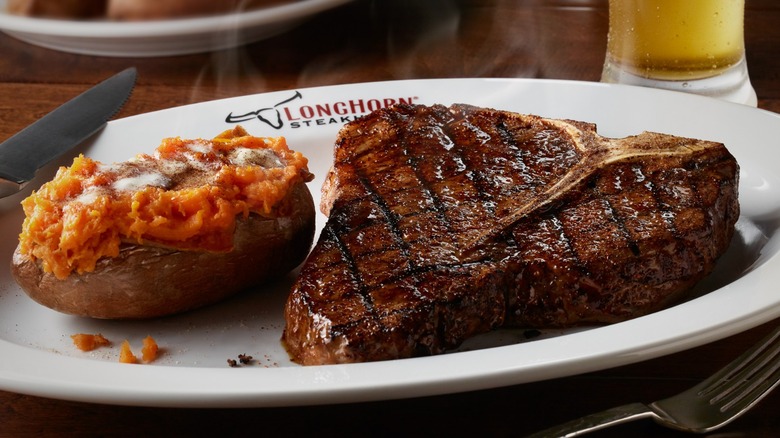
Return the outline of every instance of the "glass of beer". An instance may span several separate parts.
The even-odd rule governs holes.
[[[757,102],[756,95],[748,76],[744,45],[744,14],[745,0],[609,0],[609,29],[607,51],[601,82],[632,84],[695,93],[755,106]]]

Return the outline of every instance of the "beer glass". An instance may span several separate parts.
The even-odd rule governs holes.
[[[758,100],[749,79],[744,48],[744,12],[745,0],[609,0],[609,31],[606,57],[601,82],[632,84],[699,94],[755,106]]]

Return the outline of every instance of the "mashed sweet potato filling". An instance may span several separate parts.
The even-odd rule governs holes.
[[[71,166],[60,168],[54,178],[21,202],[26,216],[20,236],[20,252],[41,260],[44,270],[63,280],[73,272],[91,272],[100,258],[118,256],[122,241],[163,245],[183,249],[215,251],[231,251],[237,218],[251,213],[272,217],[285,214],[286,205],[283,201],[294,185],[313,179],[307,168],[308,160],[300,153],[289,149],[284,138],[264,138],[249,136],[243,128],[237,127],[209,140],[164,139],[153,155],[142,154],[126,162],[107,165],[83,156],[76,157]]]

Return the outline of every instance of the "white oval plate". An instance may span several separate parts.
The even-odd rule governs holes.
[[[20,40],[43,47],[67,52],[91,55],[125,57],[147,57],[179,55],[226,49],[270,37],[290,29],[312,15],[346,3],[352,0],[303,0],[240,13],[179,19],[131,22],[119,22],[95,20],[76,21],[15,16],[5,12],[7,0],[0,0],[0,30]]]
[[[780,118],[773,113],[707,98],[642,88],[582,82],[511,79],[450,79],[369,83],[272,92],[185,106],[113,121],[80,151],[104,162],[123,161],[141,152],[151,152],[165,136],[209,138],[235,125],[226,119],[238,119],[250,133],[260,136],[287,136],[290,146],[305,153],[317,178],[310,186],[318,202],[320,185],[331,162],[332,144],[341,125],[361,113],[399,101],[429,104],[459,102],[557,118],[569,118],[597,123],[602,136],[620,137],[648,130],[725,142],[741,165],[741,216],[734,241],[714,272],[698,288],[693,299],[655,314],[611,326],[578,330],[544,331],[540,337],[525,340],[522,330],[500,330],[469,341],[459,351],[439,356],[360,364],[301,367],[291,363],[279,341],[283,327],[282,308],[292,277],[217,305],[183,315],[148,321],[94,321],[60,314],[33,303],[11,280],[8,264],[24,216],[18,204],[24,193],[0,202],[0,389],[55,398],[117,404],[196,407],[275,406],[346,402],[441,394],[542,380],[623,365],[690,348],[740,332],[780,316],[778,225],[780,221],[780,144]],[[160,359],[152,364],[127,365],[118,363],[118,343],[127,338],[137,351],[144,336],[153,335],[164,350]],[[86,353],[74,349],[69,334],[102,332],[115,346]],[[226,362],[245,352],[256,359],[252,364],[230,369]],[[53,176],[53,165],[30,185],[34,187]],[[323,226],[326,217],[318,215],[318,230]]]

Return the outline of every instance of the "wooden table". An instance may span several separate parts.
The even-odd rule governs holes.
[[[4,139],[99,80],[129,66],[137,66],[140,78],[133,96],[118,117],[202,101],[275,90],[346,83],[413,78],[474,77],[533,77],[598,81],[606,43],[607,17],[606,0],[360,0],[317,16],[289,32],[235,50],[175,57],[136,59],[83,56],[39,48],[0,34],[0,139]],[[167,436],[171,435],[320,436],[364,435],[369,436],[519,436],[592,411],[634,401],[652,401],[685,389],[725,364],[780,322],[775,321],[729,338],[688,351],[641,363],[568,378],[467,393],[402,400],[328,406],[249,409],[180,409],[113,406],[55,400],[0,391],[0,436]],[[746,15],[746,42],[749,67],[761,108],[780,113],[780,4],[774,0],[749,0]],[[775,436],[780,432],[780,394],[771,395],[753,411],[714,436],[744,437]],[[592,436],[651,437],[680,435],[643,421],[612,429]]]

